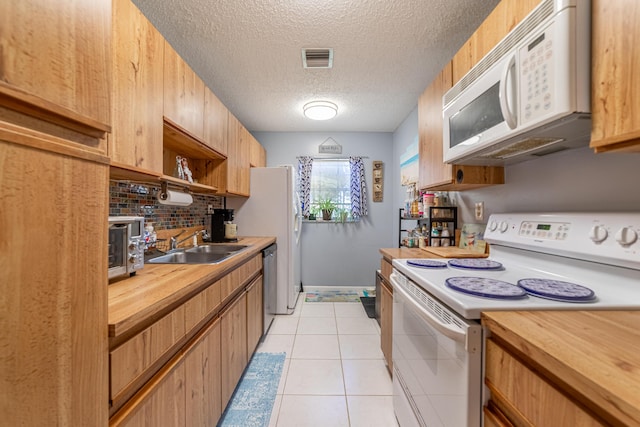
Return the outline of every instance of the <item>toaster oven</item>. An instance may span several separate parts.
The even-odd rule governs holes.
[[[144,267],[144,251],[145,247],[144,234],[144,218],[132,216],[115,216],[109,218],[109,227],[108,234],[109,238],[108,247],[108,276],[109,280],[126,276],[131,276]]]

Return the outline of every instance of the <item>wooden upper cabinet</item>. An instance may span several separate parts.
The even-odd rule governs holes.
[[[183,130],[200,140],[204,140],[204,101],[205,87],[203,82],[197,75],[172,47],[169,43],[165,41],[164,54],[164,117]]]
[[[249,133],[250,141],[250,167],[266,167],[266,151],[262,145]]]
[[[453,83],[454,85],[498,43],[540,3],[540,0],[501,0],[480,26],[465,43],[457,53],[452,60],[453,68]]]
[[[250,191],[249,185],[250,163],[249,159],[250,155],[250,138],[253,138],[246,129],[231,112],[229,112],[228,129],[228,152],[226,164],[226,173],[227,177],[226,184],[226,193],[231,195],[248,196]]]
[[[109,138],[109,155],[112,161],[139,169],[162,173],[163,169],[163,149],[162,145],[163,135],[163,103],[160,95],[163,90],[163,62],[164,40],[162,36],[130,0],[113,0],[113,112],[114,124],[112,133]]]
[[[227,155],[228,123],[228,110],[226,107],[208,87],[204,87],[204,142],[211,148],[223,155]]]
[[[440,73],[426,89],[420,97],[418,110],[419,150],[419,188],[425,188],[435,185],[450,184],[452,175],[452,166],[444,163],[443,156],[442,96],[451,86],[451,74],[452,70],[451,63],[448,63]]]
[[[102,138],[111,126],[110,104],[111,42],[109,36],[111,28],[111,0],[76,1],[56,0],[33,0],[29,1],[0,1],[0,104],[46,121],[61,125],[91,136]]]
[[[640,28],[637,24],[640,19],[640,3],[632,0],[616,1],[592,0],[592,123],[591,146],[596,152],[615,151],[640,151],[640,48],[638,44],[640,37]]]
[[[458,191],[504,183],[504,167],[469,166],[445,164],[443,160],[443,140],[442,97],[451,86],[452,82],[452,67],[450,62],[425,90],[419,99],[418,112],[419,146],[419,189],[426,190],[437,190]]]

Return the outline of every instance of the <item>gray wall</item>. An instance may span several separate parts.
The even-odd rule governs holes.
[[[373,286],[374,270],[379,268],[380,255],[378,249],[384,247],[396,247],[398,240],[398,209],[404,205],[405,187],[400,186],[399,157],[414,140],[418,127],[418,112],[416,107],[394,133],[256,133],[255,136],[267,150],[268,165],[296,164],[296,155],[317,155],[317,146],[330,136],[343,146],[343,156],[356,155],[368,156],[366,176],[370,200],[370,216],[366,221],[356,224],[305,223],[302,236],[302,279],[305,286]],[[469,191],[449,193],[459,208],[459,227],[464,223],[475,223],[474,202],[483,201],[485,205],[485,223],[491,213],[507,212],[614,211],[640,211],[640,153],[615,154],[595,154],[587,146],[534,160],[509,166],[505,168],[506,184]],[[371,203],[371,160],[382,160],[384,164],[384,203]]]
[[[255,132],[254,136],[267,150],[267,166],[275,166],[283,164],[297,164],[296,157],[302,155],[318,156],[318,146],[330,136],[343,147],[340,157],[357,156],[368,156],[365,160],[367,186],[369,198],[369,216],[360,222],[343,224],[304,222],[302,234],[302,278],[303,286],[342,286],[373,287],[375,283],[375,271],[380,265],[379,247],[394,247],[393,233],[394,189],[393,182],[394,176],[398,173],[393,156],[393,135],[388,133],[328,132]],[[374,160],[384,161],[384,192],[383,203],[372,203],[372,171],[371,165]]]
[[[460,192],[453,195],[460,209],[462,222],[476,222],[473,215],[473,208],[476,201],[485,201],[485,223],[490,213],[505,212],[537,212],[584,211],[588,212],[607,211],[640,211],[640,153],[617,153],[594,154],[592,150],[586,147],[554,154],[534,160],[508,166],[505,171],[505,184],[472,191]]]
[[[394,193],[393,197],[394,207],[393,233],[394,239],[392,247],[397,247],[399,239],[399,208],[403,207],[405,203],[405,199],[407,195],[406,191],[407,187],[401,186],[400,177],[400,156],[406,151],[407,147],[413,143],[418,135],[418,108],[416,106],[394,133],[393,138],[394,144],[393,151],[395,172],[393,178],[393,185]],[[402,225],[403,229],[411,229],[417,225],[417,221],[403,221]]]

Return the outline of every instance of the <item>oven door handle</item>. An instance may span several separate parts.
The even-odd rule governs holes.
[[[393,287],[394,292],[399,292],[407,301],[418,315],[428,323],[432,327],[447,337],[458,342],[464,343],[466,348],[466,332],[454,326],[442,323],[441,321],[427,310],[420,306],[414,299],[401,285],[395,278],[395,273],[391,273],[390,277]]]

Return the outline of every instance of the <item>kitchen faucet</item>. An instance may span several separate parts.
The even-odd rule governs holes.
[[[183,234],[186,230],[182,230],[182,231],[175,235],[170,237],[170,250],[174,250],[177,249],[178,245],[196,236],[200,233],[203,233],[207,231],[205,230],[200,230],[193,233],[186,237],[181,240],[178,241],[177,238],[178,237]]]

